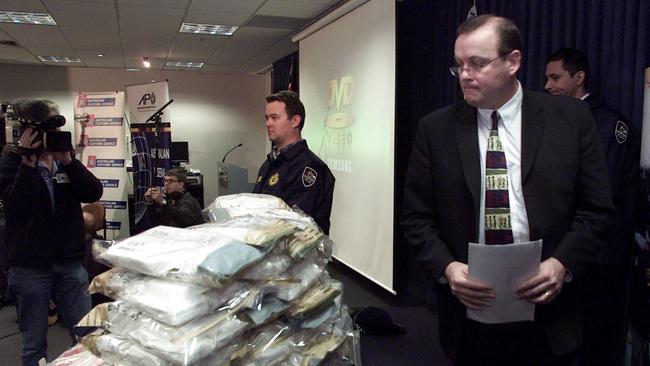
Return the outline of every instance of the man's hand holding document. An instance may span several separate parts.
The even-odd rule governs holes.
[[[520,298],[521,293],[517,293],[523,283],[538,273],[540,265],[542,246],[542,240],[535,241],[503,245],[490,245],[469,243],[468,262],[468,274],[470,279],[490,286],[493,296],[488,306],[468,307],[467,314],[468,318],[484,323],[493,324],[522,321],[534,321],[535,304]]]

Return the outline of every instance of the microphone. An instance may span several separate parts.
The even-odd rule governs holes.
[[[227,152],[226,152],[224,156],[223,155],[222,163],[226,161],[225,160],[228,154],[237,148],[241,147],[242,146],[244,145],[241,143],[239,143],[239,144],[232,148]]]

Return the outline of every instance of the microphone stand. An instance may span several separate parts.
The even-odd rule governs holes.
[[[239,144],[232,148],[224,154],[221,167],[219,171],[219,185],[225,189],[228,189],[229,184],[228,171],[228,170],[225,164],[225,160],[228,154],[237,148],[243,146],[243,143],[239,143]]]
[[[243,143],[239,143],[239,144],[232,148],[227,152],[224,155],[223,160],[222,158],[222,163],[225,163],[225,160],[228,154],[237,148],[243,146]]]

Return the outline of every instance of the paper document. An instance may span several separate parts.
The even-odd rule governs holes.
[[[495,296],[490,307],[486,307],[479,311],[470,309],[467,310],[467,317],[483,323],[494,324],[521,321],[534,320],[535,305],[523,300],[518,300],[515,290],[521,283],[538,272],[541,257],[542,245],[542,239],[537,241],[502,245],[492,245],[469,243],[468,262],[470,278],[492,285]]]

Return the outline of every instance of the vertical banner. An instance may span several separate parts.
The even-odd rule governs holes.
[[[127,155],[125,126],[124,125],[124,107],[125,97],[123,91],[100,93],[76,93],[74,99],[75,139],[74,143],[77,158],[102,182],[104,192],[100,202],[106,209],[106,223],[107,235],[110,240],[129,237],[129,232],[127,204],[127,185],[128,177],[125,167],[125,163]]]
[[[132,221],[134,233],[146,230],[150,225],[147,220],[143,220],[148,206],[143,196],[150,186],[163,186],[163,180],[165,172],[172,167],[170,152],[171,143],[170,110],[168,105],[162,112],[159,123],[148,120],[170,101],[168,81],[126,86],[126,92],[130,118],[131,148],[133,163],[133,185],[134,191],[132,205]]]
[[[162,181],[165,172],[171,168],[170,150],[169,148],[171,140],[171,128],[169,123],[163,123],[157,128],[152,123],[134,123],[130,125],[131,139],[131,145],[133,157],[133,182],[134,186],[133,219],[137,231],[139,232],[148,228],[148,223],[139,221],[143,218],[147,205],[144,199],[144,195],[149,187],[154,186],[163,186]],[[160,158],[154,158],[155,155]]]
[[[650,170],[650,67],[645,69],[644,92],[644,98],[642,124],[642,139],[640,161],[641,169],[646,170]]]
[[[134,187],[148,183],[148,187],[152,185],[161,186],[165,171],[171,167],[170,147],[171,143],[170,112],[169,107],[164,110],[161,119],[162,124],[158,126],[152,121],[146,122],[150,117],[170,100],[169,96],[168,81],[126,86],[126,92],[131,125],[131,135],[133,142],[137,139],[137,143],[132,143],[133,164],[135,173],[137,163],[139,169],[143,169],[142,160],[137,157],[147,152],[151,163],[149,167],[152,173],[152,180],[148,182],[136,182],[137,178],[134,173]],[[139,195],[135,191],[136,201]]]

